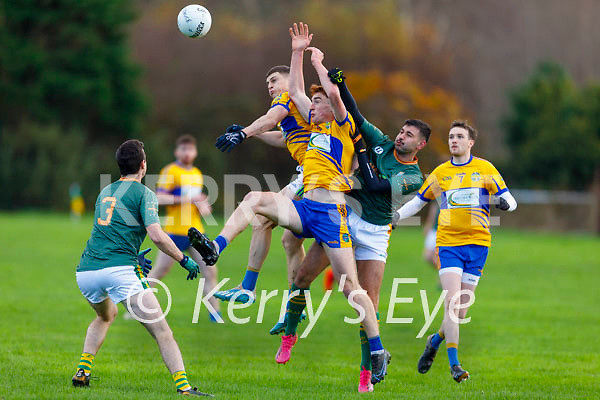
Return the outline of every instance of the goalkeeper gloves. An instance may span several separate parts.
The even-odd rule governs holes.
[[[339,68],[336,67],[331,69],[328,72],[328,77],[330,78],[331,82],[337,85],[338,84],[342,83],[345,78],[344,74],[343,76],[343,71]]]
[[[240,125],[234,124],[226,128],[226,133],[218,138],[215,145],[220,151],[225,152],[230,152],[233,148],[241,143],[247,136],[245,132],[243,132],[244,127]]]
[[[184,255],[183,259],[179,262],[181,266],[189,272],[187,278],[187,280],[192,280],[196,278],[199,272],[199,267],[197,263],[192,259],[186,255]]]
[[[151,251],[151,247],[147,249],[139,252],[137,258],[138,256],[138,263],[141,267],[144,275],[146,278],[152,267],[152,261],[150,260],[145,258],[145,255]]]

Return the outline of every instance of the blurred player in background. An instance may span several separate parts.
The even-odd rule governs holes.
[[[201,221],[201,215],[209,215],[212,211],[207,195],[203,193],[203,176],[200,170],[193,165],[197,152],[196,139],[190,135],[183,135],[176,140],[174,153],[176,161],[164,167],[161,171],[157,186],[157,196],[159,205],[166,206],[167,211],[163,228],[177,246],[181,252],[188,251],[193,260],[199,265],[201,274],[205,279],[203,290],[205,295],[216,286],[218,273],[216,266],[207,266],[198,252],[190,245],[187,235],[188,229],[193,225],[204,233],[204,228]],[[153,268],[148,277],[161,280],[170,270],[173,264],[173,259],[159,249]],[[223,322],[219,310],[220,305],[217,299],[210,297],[209,302],[217,312],[217,316],[209,312],[209,320]]]
[[[414,215],[430,201],[437,198],[440,208],[436,243],[440,267],[439,274],[442,287],[446,291],[444,320],[439,332],[428,337],[425,350],[418,363],[418,371],[425,374],[430,369],[440,344],[445,339],[452,378],[458,383],[469,378],[469,372],[463,369],[458,359],[459,327],[459,319],[464,319],[468,310],[474,299],[474,292],[481,276],[491,243],[490,222],[490,207],[492,194],[497,208],[507,211],[513,211],[518,206],[500,174],[491,163],[483,159],[472,156],[471,151],[477,136],[477,131],[464,121],[453,121],[449,133],[449,148],[453,158],[434,169],[418,192],[416,197],[398,209],[399,218],[403,219]]]
[[[117,149],[116,156],[121,175],[120,179],[104,188],[99,195],[96,202],[93,228],[77,269],[76,280],[81,292],[97,315],[88,327],[81,357],[72,380],[73,386],[89,386],[94,360],[118,311],[116,304],[121,303],[133,313],[157,342],[163,360],[172,375],[177,391],[182,394],[202,396],[207,395],[190,386],[188,382],[181,353],[154,294],[151,290],[137,262],[139,249],[147,234],[159,249],[180,263],[188,272],[187,279],[194,279],[199,271],[198,265],[180,251],[172,240],[160,227],[158,213],[158,201],[155,194],[140,182],[148,170],[142,141],[128,140]]]

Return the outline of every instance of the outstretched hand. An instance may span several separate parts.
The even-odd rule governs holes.
[[[292,40],[292,51],[304,51],[309,45],[312,39],[313,34],[309,34],[309,29],[307,24],[301,22],[298,24],[294,23],[292,27],[289,28],[289,32]]]
[[[307,47],[306,50],[311,52],[311,61],[314,65],[315,63],[322,64],[322,63],[324,59],[324,53],[319,49],[315,47]]]

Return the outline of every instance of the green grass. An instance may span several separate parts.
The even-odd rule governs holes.
[[[426,290],[431,308],[439,296],[436,274],[421,260],[422,236],[418,228],[405,228],[394,231],[382,293],[380,312],[385,321],[393,277],[418,278],[418,284],[399,285],[398,296],[415,298],[412,304],[397,304],[394,317],[414,317],[413,325],[381,324],[383,343],[394,354],[387,379],[370,396],[374,398],[498,398],[596,398],[600,392],[600,265],[598,254],[600,239],[591,236],[546,234],[496,230],[490,254],[471,314],[472,322],[461,329],[460,359],[473,378],[461,385],[452,382],[443,350],[428,375],[417,374],[416,363],[424,345],[424,339],[415,339],[424,322],[419,290]],[[21,214],[0,214],[0,249],[0,399],[43,398],[105,399],[122,397],[145,400],[174,397],[174,385],[153,341],[140,324],[117,317],[96,359],[93,374],[99,377],[89,389],[75,389],[69,384],[81,350],[86,329],[94,314],[79,292],[75,280],[75,267],[90,232],[91,218],[75,223],[60,214],[25,213]],[[278,366],[273,359],[280,341],[266,333],[277,318],[281,297],[267,304],[264,323],[256,324],[257,305],[236,312],[237,317],[251,316],[251,324],[209,324],[206,309],[202,309],[198,324],[191,323],[198,283],[186,281],[184,271],[176,267],[165,280],[173,295],[173,306],[167,318],[182,351],[191,383],[223,399],[356,398],[360,355],[358,328],[343,322],[343,316],[355,316],[341,294],[334,291],[321,318],[307,339],[299,341],[287,366]],[[258,290],[286,288],[284,258],[277,229],[272,249],[259,280]],[[248,231],[229,247],[219,263],[220,278],[231,277],[234,283],[240,280],[247,260]],[[321,279],[313,286],[313,297],[319,302],[323,293]],[[440,323],[440,314],[428,332],[434,331]]]

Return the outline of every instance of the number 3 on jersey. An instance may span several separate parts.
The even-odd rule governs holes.
[[[104,226],[109,225],[110,222],[112,217],[116,202],[117,201],[115,197],[105,197],[102,201],[102,203],[110,202],[109,206],[106,210],[107,215],[105,219],[98,218],[97,223]]]

